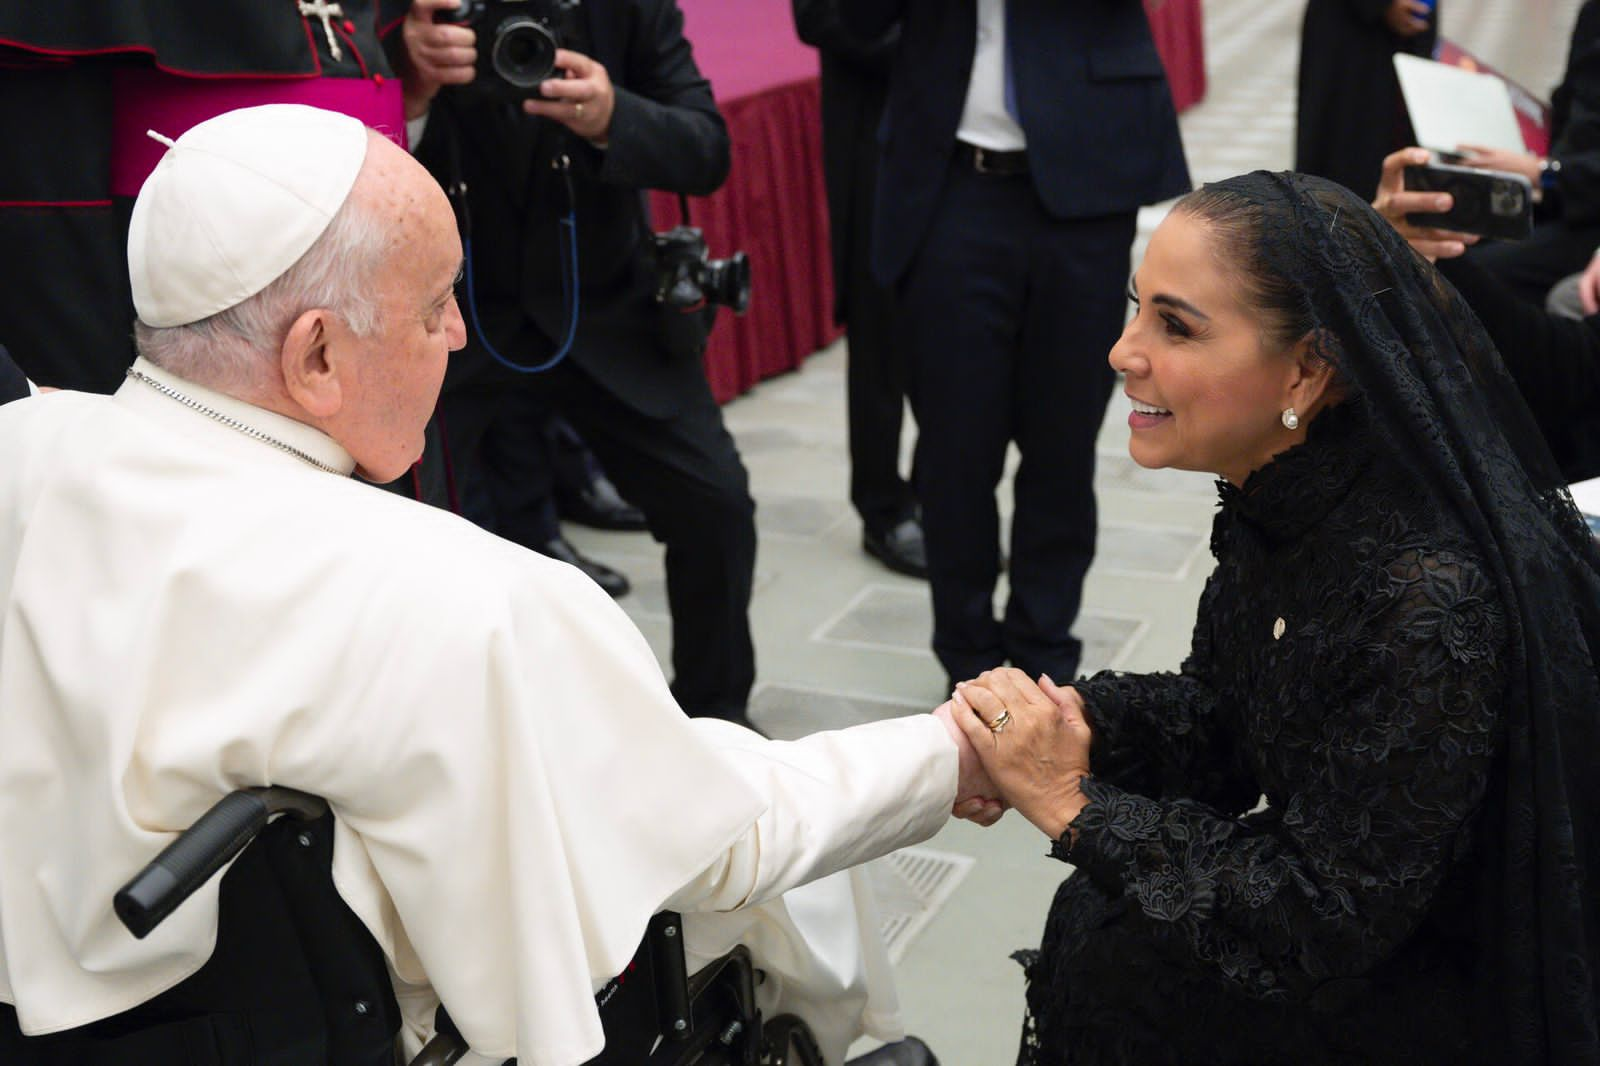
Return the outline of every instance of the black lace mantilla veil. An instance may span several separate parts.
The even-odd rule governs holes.
[[[1269,275],[1289,280],[1309,314],[1318,347],[1338,368],[1348,404],[1359,405],[1377,457],[1403,465],[1455,513],[1502,597],[1509,643],[1503,747],[1489,782],[1479,826],[1483,953],[1477,980],[1484,1019],[1499,1018],[1510,1062],[1600,1065],[1596,999],[1600,968],[1600,578],[1600,557],[1528,410],[1482,327],[1451,286],[1363,201],[1337,184],[1302,175],[1255,172],[1213,186],[1256,206],[1255,252]]]
[[[1501,791],[1502,825],[1483,825],[1493,960],[1481,983],[1493,1009],[1503,1009],[1514,1061],[1600,1064],[1596,998],[1600,969],[1600,751],[1600,560],[1547,446],[1484,329],[1453,288],[1364,202],[1338,184],[1301,175],[1257,173],[1231,180],[1253,201],[1286,203],[1289,232],[1263,231],[1263,254],[1281,276],[1297,279],[1354,401],[1363,404],[1380,452],[1404,464],[1454,506],[1491,570],[1507,610],[1511,643],[1509,699],[1503,715],[1505,748],[1490,792]]]

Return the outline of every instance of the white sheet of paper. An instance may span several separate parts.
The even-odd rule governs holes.
[[[1600,477],[1573,483],[1569,487],[1574,502],[1585,515],[1600,516]]]
[[[1412,123],[1420,146],[1439,151],[1455,151],[1464,143],[1521,152],[1526,149],[1506,83],[1495,75],[1476,72],[1402,53],[1394,55],[1394,64]]]

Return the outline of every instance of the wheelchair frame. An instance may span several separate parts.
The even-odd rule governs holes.
[[[754,990],[762,978],[746,947],[740,946],[689,976],[681,936],[681,917],[669,911],[654,916],[632,968],[645,967],[651,978],[657,1034],[645,1034],[654,1043],[642,1060],[620,1058],[638,1051],[612,1047],[623,1035],[607,1031],[607,1049],[588,1066],[824,1066],[821,1052],[806,1022],[793,1015],[779,1015],[763,1025]],[[329,809],[322,798],[282,786],[242,789],[224,796],[113,896],[113,911],[134,936],[143,938],[254,840],[272,818],[282,815],[307,823],[323,817]],[[434,1035],[409,1066],[454,1066],[469,1049],[441,1007]],[[618,984],[614,981],[596,997],[602,1001]]]

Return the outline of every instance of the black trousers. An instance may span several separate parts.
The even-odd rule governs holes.
[[[531,402],[548,404],[577,430],[623,495],[643,511],[653,537],[665,546],[667,596],[672,618],[673,694],[690,716],[728,717],[744,713],[754,678],[754,649],[748,620],[756,547],[754,502],[749,493],[748,475],[706,383],[693,403],[660,419],[640,414],[569,361],[547,372],[504,384],[471,385],[450,390],[441,400],[440,413],[453,466],[459,467],[481,453],[490,427],[503,415]],[[512,535],[520,528],[537,529],[548,500],[548,482],[520,486],[515,481],[490,485],[498,523]],[[484,470],[491,475],[514,468],[502,454],[500,463]]]
[[[1114,378],[1106,358],[1122,327],[1135,214],[1064,221],[1045,214],[1028,177],[984,175],[954,161],[926,241],[898,289],[910,368],[910,396],[920,429],[913,476],[923,515],[934,611],[933,649],[953,681],[1009,661],[1033,676],[1045,671],[1062,682],[1076,674],[1082,645],[1071,633],[1095,545],[1094,447]],[[1009,573],[1011,592],[1000,620],[992,607],[1000,559],[996,490],[1013,440],[1022,454],[1015,478]]]
[[[847,318],[847,419],[850,462],[850,500],[867,530],[884,533],[915,513],[915,499],[910,483],[899,473],[900,442],[906,395],[905,359],[894,328],[894,294],[876,281],[871,272],[871,240],[876,171],[872,163],[878,147],[873,143],[855,145],[863,157],[857,162],[855,181],[850,190],[848,271],[839,282],[847,287],[841,302]]]

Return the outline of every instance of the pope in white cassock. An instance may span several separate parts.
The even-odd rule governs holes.
[[[608,597],[579,572],[348,476],[387,482],[416,460],[450,352],[466,338],[453,291],[463,252],[443,190],[402,150],[343,115],[281,104],[229,113],[193,128],[171,147],[135,203],[128,248],[141,356],[114,397],[59,392],[0,407],[0,985],[29,1035],[69,1029],[125,1011],[192,975],[211,953],[217,918],[217,878],[142,942],[120,927],[109,904],[115,889],[222,795],[238,787],[277,783],[325,796],[336,816],[334,883],[386,952],[414,1051],[441,996],[480,1062],[516,1055],[528,1066],[574,1066],[603,1046],[593,992],[625,967],[656,910],[684,910],[691,946],[713,954],[742,937],[821,1033],[834,1061],[864,1025],[895,1036],[870,921],[813,925],[812,904],[851,890],[848,876],[783,897],[790,889],[931,836],[963,795],[985,788],[966,743],[945,715],[920,715],[782,743],[679,711],[645,641]]]

